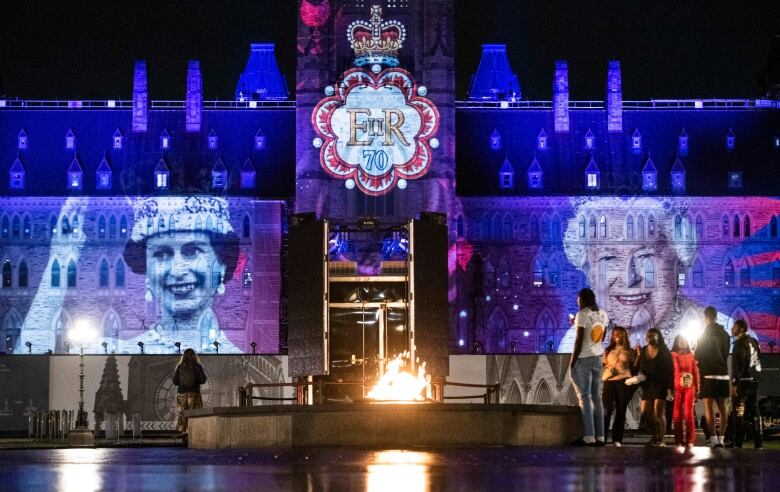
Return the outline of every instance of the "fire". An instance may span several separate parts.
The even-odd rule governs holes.
[[[398,402],[425,401],[424,391],[428,389],[430,382],[430,376],[425,375],[425,362],[418,365],[417,376],[405,369],[409,359],[409,353],[405,352],[396,356],[388,363],[384,374],[373,388],[368,393],[367,398],[377,400]]]

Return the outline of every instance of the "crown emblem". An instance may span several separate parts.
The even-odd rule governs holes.
[[[382,8],[378,5],[372,5],[370,21],[360,20],[352,22],[347,28],[347,37],[355,54],[354,65],[359,67],[371,64],[382,64],[393,67],[399,64],[397,55],[405,39],[406,33],[404,25],[394,20],[382,21]]]

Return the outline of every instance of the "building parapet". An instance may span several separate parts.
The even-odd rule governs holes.
[[[622,101],[622,110],[649,110],[666,109],[675,110],[686,109],[719,110],[753,110],[780,109],[780,101],[763,99],[653,99],[645,101]],[[456,109],[498,109],[549,110],[553,109],[553,101],[532,101],[528,100],[512,101],[495,101],[461,100],[456,102]],[[568,105],[569,109],[606,109],[604,101],[569,101]]]
[[[133,100],[33,100],[11,99],[0,99],[0,110],[5,109],[45,110],[68,109],[108,110],[119,109],[127,110],[133,108]],[[203,101],[203,110],[220,110],[229,109],[233,110],[254,109],[294,109],[297,103],[293,100],[276,101],[258,100],[236,101],[232,100],[222,100],[218,101]],[[168,109],[185,110],[187,101],[177,101],[159,100],[150,102],[150,109]]]

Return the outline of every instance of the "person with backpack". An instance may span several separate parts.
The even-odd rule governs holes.
[[[202,366],[195,352],[192,348],[188,348],[183,353],[181,359],[174,372],[173,383],[178,387],[176,403],[177,409],[177,427],[178,431],[186,436],[187,432],[187,420],[183,413],[186,410],[202,408],[202,399],[200,391],[200,386],[206,382],[206,376]]]
[[[747,323],[741,319],[734,321],[731,334],[736,338],[733,346],[731,370],[733,405],[733,423],[734,446],[741,448],[745,436],[748,431],[752,430],[754,441],[754,447],[758,449],[762,448],[762,426],[760,412],[758,404],[758,389],[761,375],[760,348],[756,339],[748,335]]]

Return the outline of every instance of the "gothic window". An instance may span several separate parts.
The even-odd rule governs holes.
[[[32,234],[32,231],[31,220],[29,216],[25,216],[23,223],[23,237],[26,239],[30,239]]]
[[[17,137],[17,149],[20,150],[24,150],[28,148],[28,137],[24,129],[21,129]]]
[[[702,262],[697,258],[693,265],[693,288],[704,288],[704,270]]]
[[[508,324],[506,318],[500,310],[499,308],[496,308],[489,317],[487,325],[489,341],[488,351],[492,353],[499,353],[506,350],[506,337],[508,329]]]
[[[162,236],[164,234],[165,224],[164,215],[159,215],[158,220],[157,229],[158,237]]]
[[[632,136],[632,150],[635,152],[641,152],[642,148],[642,138],[640,133],[638,129],[635,129],[635,130]]]
[[[648,237],[654,237],[655,235],[655,220],[653,215],[649,215],[648,220]]]
[[[98,225],[98,238],[101,239],[105,239],[106,233],[106,223],[105,218],[102,214],[99,218]]]
[[[512,241],[513,228],[512,217],[507,213],[504,218],[503,227],[503,239],[506,241]]]
[[[645,236],[645,228],[644,219],[642,215],[640,215],[637,220],[637,237],[639,240],[643,240]]]
[[[120,320],[115,311],[111,310],[104,318],[102,329],[103,337],[109,340],[108,341],[111,353],[118,351],[118,343],[121,324]]]
[[[580,239],[585,237],[586,229],[586,223],[585,219],[582,215],[579,219],[579,235]]]
[[[174,237],[176,229],[176,219],[174,214],[169,215],[168,224],[168,236],[170,237]]]
[[[680,156],[686,156],[688,152],[688,136],[684,129],[683,129],[678,137],[678,152]]]
[[[674,238],[679,240],[682,236],[682,219],[680,215],[676,215],[674,218]]]
[[[548,265],[548,282],[550,287],[560,287],[560,269],[558,264],[555,260],[551,260]]]
[[[746,215],[744,218],[743,225],[743,237],[747,238],[751,237],[751,228],[750,217]]]
[[[5,351],[10,354],[21,351],[21,337],[22,319],[18,314],[16,310],[12,308],[6,316],[3,325],[3,333],[5,341]]]
[[[2,272],[2,288],[12,288],[12,268],[10,260],[6,260],[3,265]]]
[[[202,221],[200,215],[196,216],[194,224],[195,224],[194,229],[194,230],[199,231],[203,230],[202,227]]]
[[[99,268],[99,287],[104,289],[109,287],[109,265],[106,259],[102,259]]]
[[[71,288],[75,288],[77,285],[77,269],[75,261],[71,259],[68,264],[67,269],[67,287]]]
[[[9,220],[7,216],[3,216],[2,223],[2,238],[7,240],[10,236],[10,224]]]
[[[498,277],[499,287],[506,288],[510,287],[511,281],[511,268],[508,260],[504,256],[499,263],[499,270]]]
[[[210,214],[206,217],[205,226],[205,230],[209,232],[213,232],[213,221]]]
[[[28,279],[29,275],[28,268],[26,261],[22,260],[19,267],[18,274],[18,287],[23,288],[28,288]]]
[[[117,261],[115,268],[115,288],[125,288],[125,266],[124,262],[120,257]]]
[[[537,148],[539,151],[543,151],[547,149],[547,135],[543,128],[537,137]]]
[[[634,226],[633,217],[630,215],[628,215],[626,225],[626,236],[628,240],[633,240],[634,238]]]
[[[214,341],[219,337],[219,329],[216,320],[211,312],[207,312],[203,316],[200,323],[200,342],[201,350],[209,349]]]
[[[497,129],[494,129],[494,132],[491,134],[490,139],[490,146],[492,150],[500,150],[502,146],[502,141],[501,136]]]
[[[730,228],[730,222],[728,217],[724,215],[722,219],[722,235],[724,239],[725,239],[729,238]]]
[[[56,236],[58,229],[57,218],[56,216],[52,216],[50,220],[50,224],[51,238],[53,238]]]
[[[148,217],[146,222],[146,236],[150,238],[153,234],[153,219],[150,217]]]
[[[250,221],[249,217],[245,215],[243,219],[242,228],[242,237],[245,238],[249,238],[251,229]],[[462,228],[462,217],[457,218],[460,222],[460,227]],[[458,237],[462,237],[462,234],[461,235]],[[462,232],[462,229],[459,230]]]
[[[549,240],[549,223],[547,217],[545,216],[546,217],[542,217],[541,226],[541,236],[543,240]]]
[[[703,220],[701,216],[700,215],[696,217],[695,230],[696,239],[700,241],[704,238],[703,229]]]
[[[164,129],[160,137],[160,149],[162,150],[166,150],[170,148],[171,142],[170,136],[166,129]]]
[[[733,221],[733,228],[732,230],[734,239],[735,238],[739,238],[740,232],[740,222],[739,217],[735,214]]]
[[[644,280],[646,288],[655,288],[655,270],[653,261],[649,259],[646,259],[644,265]]]
[[[115,216],[111,215],[109,221],[108,236],[111,240],[116,238],[117,229],[117,225]]]
[[[552,220],[551,237],[554,241],[561,238],[561,234],[560,221],[557,215],[554,215]]]
[[[63,216],[61,222],[61,236],[65,236],[71,233],[70,224],[69,220],[68,220],[67,216]]]
[[[538,256],[534,261],[532,276],[533,278],[533,287],[542,287],[544,284],[544,275],[543,264]]]
[[[683,236],[685,240],[690,240],[691,238],[691,223],[690,216],[687,215],[683,217],[682,227],[683,225]]]
[[[128,225],[126,217],[123,215],[120,220],[120,238],[125,238],[127,237]]]
[[[600,234],[601,238],[606,238],[607,236],[607,220],[605,215],[601,215],[599,220]]]
[[[20,239],[21,237],[21,225],[19,216],[18,215],[13,217],[12,224],[12,237],[15,239]]]
[[[241,176],[241,189],[255,189],[256,172],[253,165],[249,159],[247,159],[242,167],[240,172]]]
[[[118,127],[114,132],[113,137],[113,149],[116,150],[121,150],[123,147],[123,136]]]
[[[751,272],[751,268],[747,260],[743,260],[741,269],[740,274],[741,278],[740,279],[740,285],[743,287],[747,287],[751,286],[752,281]]]
[[[68,150],[74,150],[76,146],[76,140],[75,135],[72,130],[73,129],[69,129],[65,137],[65,148]]]
[[[594,140],[594,135],[591,130],[589,128],[585,135],[584,140],[585,138],[585,148],[590,150],[594,148],[595,138]]]
[[[50,278],[50,283],[51,287],[58,288],[60,287],[60,265],[57,259],[55,259],[52,264]]]
[[[735,287],[735,272],[733,263],[731,259],[728,259],[725,266],[724,271],[724,283],[725,287]]]
[[[261,129],[258,129],[258,130],[255,136],[255,149],[259,151],[263,150],[265,149],[267,144],[265,135],[263,133]]]
[[[595,239],[597,235],[596,220],[594,216],[591,216],[589,221],[590,237]]]
[[[79,220],[78,216],[74,216],[71,223],[71,231],[74,236],[78,236],[79,232]]]
[[[530,225],[530,237],[533,239],[538,239],[539,237],[539,226],[537,217],[534,214],[531,218]]]
[[[212,129],[208,135],[207,140],[207,145],[209,150],[217,150],[218,148],[218,137],[215,131]]]

